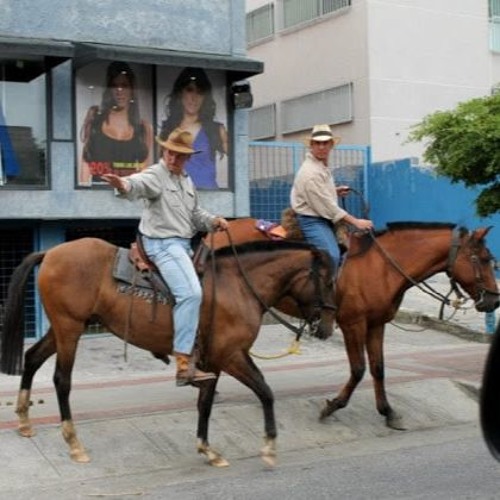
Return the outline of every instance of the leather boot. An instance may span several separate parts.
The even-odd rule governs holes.
[[[195,367],[192,356],[180,353],[175,353],[177,369],[176,378],[176,385],[178,386],[195,385],[205,381],[216,379],[216,374],[209,372],[203,372]]]

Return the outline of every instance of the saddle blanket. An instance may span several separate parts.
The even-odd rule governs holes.
[[[129,259],[129,250],[124,248],[119,248],[115,260],[113,268],[113,278],[119,282],[118,289],[120,293],[133,294],[143,298],[150,302],[154,301],[164,304],[173,304],[174,300],[172,295],[160,278],[154,276],[150,273],[141,273]],[[155,279],[154,285],[151,279]]]

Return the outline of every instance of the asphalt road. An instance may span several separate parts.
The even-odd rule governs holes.
[[[0,464],[0,498],[73,500],[81,498],[194,498],[219,499],[246,498],[263,499],[285,494],[291,498],[426,498],[435,483],[436,492],[442,492],[441,474],[471,474],[480,479],[485,496],[492,491],[484,474],[472,468],[461,442],[468,442],[476,457],[477,467],[496,470],[497,465],[482,443],[478,427],[477,393],[489,344],[471,341],[416,325],[388,326],[385,350],[388,397],[396,409],[402,413],[409,430],[402,432],[388,429],[374,408],[374,397],[369,374],[356,392],[349,406],[320,424],[317,417],[326,397],[331,398],[346,380],[348,367],[342,339],[338,334],[326,342],[304,338],[301,355],[273,357],[286,350],[292,337],[280,326],[266,325],[254,347],[254,354],[272,359],[256,358],[275,394],[278,429],[278,463],[275,469],[266,471],[258,453],[263,444],[263,413],[253,393],[227,375],[220,380],[220,400],[212,412],[210,443],[230,461],[229,469],[213,469],[195,452],[196,390],[174,387],[174,369],[152,358],[148,353],[130,348],[125,362],[123,343],[113,337],[81,340],[71,398],[77,430],[92,460],[89,464],[72,463],[60,432],[57,404],[52,383],[50,362],[35,381],[31,417],[39,433],[33,439],[22,438],[17,434],[14,407],[19,377],[0,377]],[[482,498],[475,496],[452,496],[448,498]],[[473,489],[472,480],[463,481]],[[401,478],[399,485],[391,475]],[[437,471],[431,481],[430,471]]]

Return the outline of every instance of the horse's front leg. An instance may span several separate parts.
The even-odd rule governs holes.
[[[217,467],[224,467],[229,466],[229,462],[217,451],[210,447],[208,440],[208,435],[209,421],[214,400],[218,378],[214,380],[209,380],[200,384],[197,406],[198,410],[198,420],[197,439],[198,437],[197,449],[200,454],[204,454],[208,459],[210,465]]]
[[[261,458],[268,466],[273,467],[277,461],[276,444],[277,432],[274,411],[274,396],[263,375],[259,369],[254,363],[247,352],[239,352],[232,356],[230,363],[224,367],[224,371],[231,375],[248,387],[254,392],[261,402],[263,409],[265,425],[265,431],[264,446],[261,450]]]
[[[365,329],[364,325],[357,325],[353,328],[342,330],[347,354],[350,367],[350,376],[347,382],[343,387],[338,395],[333,400],[326,400],[325,405],[320,413],[320,420],[329,416],[339,409],[346,407],[355,389],[362,379],[366,370],[366,364],[364,351],[365,347]]]
[[[26,351],[24,359],[24,368],[21,380],[17,403],[16,411],[19,421],[18,430],[21,435],[25,437],[33,437],[37,432],[33,429],[29,415],[31,390],[34,377],[38,370],[49,357],[55,353],[56,349],[52,331],[50,328],[45,336]]]
[[[64,343],[57,355],[54,379],[61,419],[63,437],[70,449],[70,455],[71,459],[79,463],[86,463],[90,461],[90,458],[86,452],[84,447],[79,440],[72,419],[69,398],[71,387],[71,376],[75,358],[77,341],[69,342]]]
[[[374,389],[377,409],[380,414],[385,417],[387,426],[397,430],[406,430],[402,416],[395,411],[389,404],[385,388],[385,370],[384,363],[383,344],[385,325],[369,328],[367,339],[367,350],[371,374],[373,379]]]

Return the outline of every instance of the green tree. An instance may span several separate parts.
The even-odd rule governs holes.
[[[438,174],[448,177],[454,183],[461,181],[468,187],[483,187],[475,201],[477,215],[484,217],[500,211],[500,92],[491,96],[476,98],[458,104],[454,110],[438,111],[428,115],[419,123],[412,127],[408,140],[410,142],[425,142],[424,160],[435,167]]]

